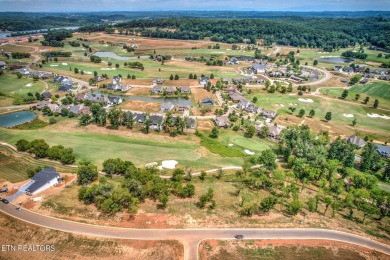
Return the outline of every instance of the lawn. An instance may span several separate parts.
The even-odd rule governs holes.
[[[13,144],[18,140],[23,138],[30,141],[37,138],[44,139],[50,145],[62,145],[73,148],[75,152],[77,160],[84,159],[89,160],[101,166],[104,160],[110,158],[120,158],[125,160],[129,160],[140,166],[155,161],[159,162],[163,160],[176,160],[182,165],[191,166],[197,168],[211,168],[234,165],[238,166],[242,164],[242,158],[224,158],[218,155],[213,154],[195,142],[172,141],[169,137],[167,141],[154,140],[148,139],[147,134],[144,139],[138,138],[124,137],[120,136],[104,134],[79,132],[75,130],[71,132],[63,132],[56,130],[48,130],[44,128],[43,129],[31,131],[3,129],[0,130],[0,140]]]
[[[352,87],[351,91],[358,93],[365,93],[371,96],[387,99],[390,99],[390,83],[385,81],[377,81],[370,83],[362,85],[363,84],[358,84]]]
[[[24,154],[20,154],[15,152],[11,149],[4,146],[0,146],[0,165],[1,163],[0,172],[0,178],[9,181],[13,183],[22,181],[28,179],[27,170],[39,166],[44,167],[48,167],[52,166],[56,167],[58,171],[65,172],[75,172],[74,168],[63,166],[59,164],[47,161],[37,160],[28,155]]]
[[[0,92],[8,96],[12,96],[19,97],[23,96],[30,92],[34,94],[36,93],[34,92],[39,92],[39,93],[43,91],[45,86],[43,82],[34,82],[32,78],[24,77],[20,79],[18,79],[16,75],[8,72],[6,72],[6,73],[0,76]]]

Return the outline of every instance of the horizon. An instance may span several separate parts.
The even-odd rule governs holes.
[[[247,0],[243,6],[241,0],[199,0],[196,2],[188,0],[184,0],[179,2],[172,0],[96,0],[68,0],[67,2],[47,0],[0,0],[0,9],[4,12],[25,12],[32,13],[36,12],[65,13],[70,12],[74,13],[105,12],[144,12],[175,11],[214,11],[259,12],[354,12],[377,11],[390,11],[390,0],[378,0],[374,2],[363,0],[352,0],[348,1],[342,0],[324,0],[320,2],[314,2],[310,0],[297,0],[287,1],[277,0],[272,2],[268,2],[253,0]]]

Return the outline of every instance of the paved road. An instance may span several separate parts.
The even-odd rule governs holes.
[[[185,259],[198,259],[198,246],[199,242],[205,239],[218,239],[223,240],[230,239],[234,239],[234,235],[239,234],[244,235],[245,239],[314,239],[339,241],[353,244],[369,248],[390,255],[390,246],[359,236],[339,231],[320,229],[293,229],[289,228],[283,229],[278,228],[274,229],[244,228],[214,229],[136,229],[100,226],[69,221],[46,216],[24,209],[20,211],[15,211],[15,205],[0,203],[0,211],[23,221],[36,225],[57,230],[79,234],[122,239],[149,240],[163,240],[167,239],[180,241],[184,244],[185,250]]]

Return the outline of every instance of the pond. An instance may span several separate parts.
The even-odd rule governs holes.
[[[1,115],[0,116],[0,127],[11,127],[22,124],[28,122],[32,121],[33,119],[37,117],[37,115],[36,114],[29,111],[19,111],[21,112],[17,112]]]
[[[6,39],[11,36],[12,33],[30,33],[32,34],[28,34],[18,37],[25,37],[29,35],[35,35],[37,31],[38,32],[42,32],[37,34],[44,34],[49,30],[47,29],[39,29],[37,30],[32,30],[15,32],[9,31],[0,31],[0,39]],[[50,29],[53,30],[63,29],[70,30],[75,30],[79,28],[79,26],[71,26],[67,27],[63,27]]]
[[[336,57],[324,57],[319,59],[320,62],[333,63],[349,63],[353,61],[354,60],[350,58]]]
[[[120,56],[112,52],[95,52],[97,53],[92,54],[101,58],[110,58],[118,60],[136,60],[138,59],[138,56],[134,56],[130,57]],[[139,56],[139,57],[145,59],[143,58],[148,58],[151,56],[145,55],[141,56]]]

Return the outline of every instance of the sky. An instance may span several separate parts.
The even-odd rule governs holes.
[[[0,12],[14,11],[37,12],[65,12],[80,11],[84,12],[93,11],[149,11],[172,10],[188,10],[192,11],[197,10],[225,10],[248,11],[364,11],[368,10],[383,11],[390,11],[390,0],[183,0],[179,1],[171,0],[0,0]]]

